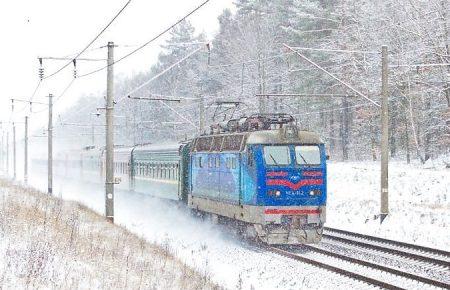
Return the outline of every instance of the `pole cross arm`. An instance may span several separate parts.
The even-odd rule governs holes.
[[[290,46],[284,43],[283,45],[306,61],[314,66],[334,79],[345,86],[346,87],[370,102],[378,107],[382,107],[377,102],[371,99],[361,92],[339,78],[325,69],[321,66]]]
[[[128,94],[128,98],[131,99],[140,100],[157,101],[162,101],[177,102],[181,102],[181,99],[168,98],[162,97],[133,97],[129,95]]]
[[[331,94],[323,93],[325,94],[313,93],[310,94],[306,93],[266,93],[264,94],[255,94],[255,96],[262,97],[339,97],[344,98],[348,97],[352,98],[357,96],[356,95],[342,94]]]

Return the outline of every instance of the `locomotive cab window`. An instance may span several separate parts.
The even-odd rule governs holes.
[[[264,159],[266,164],[275,166],[280,165],[289,165],[291,162],[290,155],[290,151],[288,146],[264,146]]]
[[[320,154],[320,150],[318,146],[314,145],[300,145],[295,147],[295,152],[296,160],[297,164],[302,165],[320,165],[321,163]]]

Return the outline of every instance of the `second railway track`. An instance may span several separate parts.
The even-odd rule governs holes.
[[[362,247],[392,254],[422,262],[426,262],[445,267],[450,271],[450,252],[416,245],[367,235],[326,227],[323,235],[324,241],[331,240]]]
[[[341,230],[326,228],[324,232],[324,237],[321,243],[317,245],[304,245],[296,247],[266,247],[271,251],[280,255],[324,269],[350,278],[355,280],[364,282],[372,286],[389,289],[433,289],[437,288],[450,289],[450,253],[441,250],[409,244]]]

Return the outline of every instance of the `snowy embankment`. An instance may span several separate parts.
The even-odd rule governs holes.
[[[442,166],[421,165],[419,164],[411,165],[395,161],[390,163],[389,172],[389,214],[382,225],[374,216],[379,214],[380,206],[380,165],[376,162],[370,162],[330,163],[328,174],[327,226],[417,244],[448,250],[450,245],[450,169],[446,169]]]
[[[149,195],[117,190],[115,204],[116,223],[120,224],[149,241],[167,248],[179,259],[200,272],[210,276],[212,280],[228,289],[374,289],[368,285],[318,268],[292,260],[250,245],[238,238],[226,227],[217,226],[193,217],[187,209],[150,196],[152,189],[149,189]],[[371,218],[379,212],[379,164],[370,162],[359,162],[355,163],[329,163],[329,189],[327,226],[346,229],[445,249],[450,243],[447,228],[450,221],[449,201],[450,170],[427,169],[403,165],[393,162],[390,167],[391,213],[382,225]],[[104,186],[100,183],[81,182],[79,176],[56,177],[55,194],[69,200],[76,200],[102,214],[104,210]],[[45,176],[40,173],[31,182],[42,189],[46,187]],[[315,255],[312,251],[305,255]]]
[[[79,204],[50,197],[34,190],[14,186],[4,180],[0,180],[0,288],[18,289],[31,288],[90,289],[94,288],[105,289],[211,289],[216,288],[207,275],[196,272],[173,256],[167,245],[158,246],[150,243],[132,234],[125,229],[107,222],[99,215]]]

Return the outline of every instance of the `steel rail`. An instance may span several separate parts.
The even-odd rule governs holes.
[[[445,261],[411,253],[391,248],[381,246],[368,243],[345,238],[331,235],[327,234],[323,234],[323,238],[337,241],[348,244],[351,244],[384,252],[389,253],[400,256],[430,263],[443,266],[450,268],[450,262]]]
[[[378,237],[352,232],[347,231],[333,228],[325,227],[323,228],[327,231],[334,232],[346,235],[354,236],[360,238],[372,240],[379,242],[392,244],[401,247],[407,247],[412,248],[416,250],[433,253],[433,254],[437,255],[446,256],[450,259],[450,252],[438,249],[422,246],[412,244]]]
[[[267,250],[282,256],[303,262],[338,274],[357,280],[382,288],[396,290],[401,289],[405,289],[400,287],[378,280],[368,277],[349,271],[339,268],[311,259],[307,258],[285,250],[276,247],[270,246],[266,246]]]
[[[366,267],[368,267],[386,272],[409,279],[422,282],[433,286],[440,287],[446,289],[450,289],[450,284],[410,273],[388,267],[370,262],[351,257],[333,252],[322,249],[315,246],[307,245],[302,245],[302,247],[318,253],[322,254],[339,259],[343,260]]]
[[[450,269],[450,262],[443,260],[412,253],[406,251],[377,245],[366,242],[358,241],[344,237],[340,237],[324,233],[322,237],[326,238],[344,243],[356,245],[363,247],[385,252],[405,257],[420,261],[422,261],[438,265],[444,266]],[[381,241],[375,240],[375,241],[383,243],[389,243],[390,239],[384,242],[382,238]],[[353,236],[359,237],[360,234],[349,232],[349,235],[356,234]],[[328,231],[333,231],[333,229]],[[414,245],[411,246],[414,247]]]

